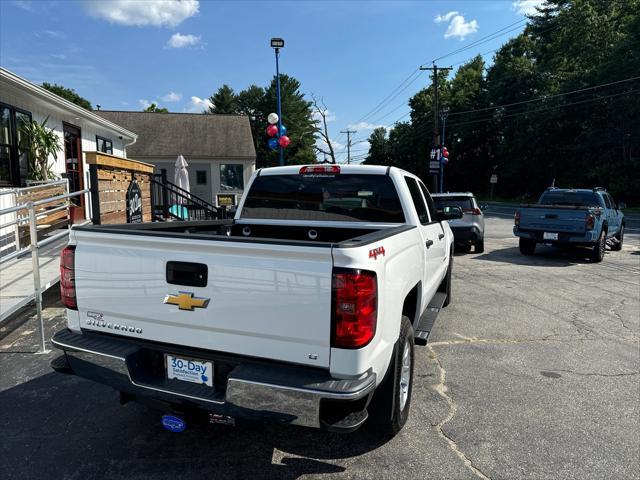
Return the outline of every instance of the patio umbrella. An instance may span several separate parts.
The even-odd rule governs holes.
[[[183,156],[184,155],[179,155],[177,159],[175,164],[174,175],[174,183],[180,188],[188,192],[190,191],[190,185],[188,172],[187,168],[188,164]]]

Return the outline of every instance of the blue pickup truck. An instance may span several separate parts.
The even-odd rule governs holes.
[[[592,189],[570,189],[548,188],[541,196],[536,204],[521,205],[515,214],[514,234],[519,238],[520,252],[524,255],[534,255],[537,243],[550,244],[560,246],[581,246],[590,248],[590,258],[597,263],[603,260],[606,243],[610,244],[612,250],[621,250],[624,236],[625,220],[621,210],[625,204],[617,204],[606,190],[600,187]]]

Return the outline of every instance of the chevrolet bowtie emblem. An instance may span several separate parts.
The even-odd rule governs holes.
[[[178,294],[168,294],[165,298],[163,304],[177,305],[180,310],[185,310],[192,311],[196,308],[207,308],[210,300],[209,298],[195,297],[192,292],[178,292]]]

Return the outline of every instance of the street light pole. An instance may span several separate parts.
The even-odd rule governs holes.
[[[277,104],[278,126],[277,138],[280,139],[282,130],[281,94],[279,68],[279,52],[280,48],[284,47],[284,40],[280,38],[271,38],[271,47],[275,48],[276,70],[276,86]],[[279,144],[279,165],[284,167],[284,148]]]

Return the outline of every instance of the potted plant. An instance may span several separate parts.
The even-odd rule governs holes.
[[[59,138],[53,129],[46,126],[49,116],[40,123],[34,120],[24,122],[20,127],[20,149],[28,154],[29,162],[29,180],[38,181],[47,181],[56,177],[55,173],[52,170],[52,165],[49,161],[50,156],[57,160],[57,154],[62,148]]]

